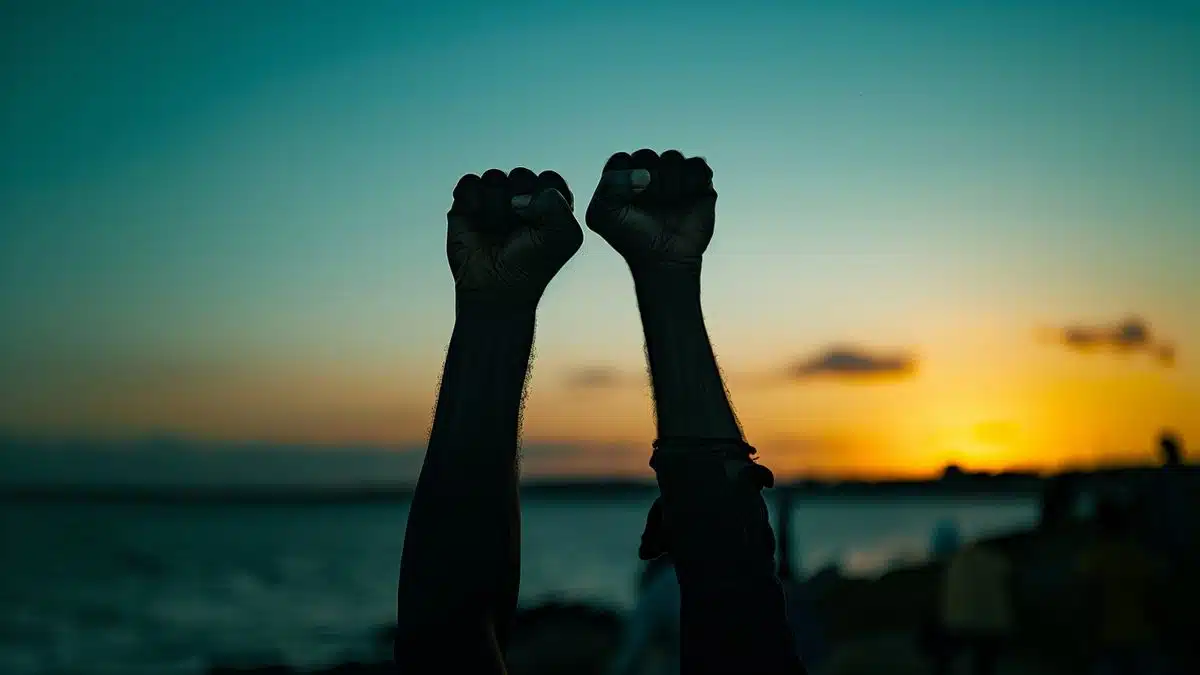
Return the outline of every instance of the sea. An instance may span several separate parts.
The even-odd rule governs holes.
[[[0,504],[0,674],[9,675],[196,675],[212,665],[282,664],[309,667],[386,657],[380,634],[395,614],[395,584],[407,514],[406,503],[219,504],[207,503],[98,503],[31,501]],[[791,535],[799,567],[808,572],[836,563],[848,574],[872,575],[925,557],[934,528],[952,521],[966,539],[1028,527],[1036,519],[1036,503],[1027,497],[908,497],[862,498],[816,496],[795,501]],[[618,497],[555,495],[523,499],[522,603],[528,605],[552,599],[585,601],[624,610],[633,604],[638,540],[653,493]]]

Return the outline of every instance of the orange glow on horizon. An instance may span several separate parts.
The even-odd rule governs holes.
[[[1155,463],[1153,440],[1162,428],[1174,428],[1186,440],[1200,438],[1200,389],[1192,372],[1134,363],[1033,355],[1016,350],[1012,364],[997,359],[974,364],[950,357],[930,363],[912,378],[868,383],[815,382],[762,384],[736,373],[729,378],[733,401],[747,437],[781,479],[803,476],[929,477],[953,463],[971,471],[1000,471],[1015,468],[1051,470],[1116,462]],[[52,397],[2,400],[0,427],[35,434],[119,437],[167,432],[203,440],[257,441],[300,444],[418,448],[424,445],[433,410],[437,363],[399,378],[395,372],[341,372],[333,367],[287,370],[227,381],[212,378],[117,392],[82,388],[64,389]],[[529,475],[650,475],[646,465],[654,433],[652,401],[647,387],[635,383],[594,390],[565,390],[555,370],[543,372],[529,394],[524,414],[524,444],[558,449],[533,452],[524,464]]]

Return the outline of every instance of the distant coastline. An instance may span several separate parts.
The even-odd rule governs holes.
[[[138,441],[57,441],[20,439],[0,433],[0,503],[259,504],[346,504],[403,503],[411,499],[424,456],[419,448],[390,449],[348,448],[335,451],[306,446],[272,446],[265,444],[211,444],[172,438],[151,438]],[[1024,498],[1042,494],[1047,482],[1057,476],[1083,478],[1086,482],[1123,483],[1155,473],[1156,467],[1147,464],[1070,469],[1053,474],[1030,471],[972,472],[951,463],[936,477],[913,479],[876,479],[817,476],[777,483],[776,490],[788,489],[796,499],[948,498]],[[526,498],[576,500],[641,500],[657,492],[652,476],[556,477],[527,472],[521,492]],[[1183,470],[1196,475],[1195,464]]]
[[[142,503],[163,504],[333,504],[402,503],[412,498],[413,486],[405,484],[379,484],[322,487],[264,486],[214,487],[204,486],[57,485],[0,487],[0,502]],[[907,497],[1024,497],[1038,494],[1044,481],[1041,477],[1020,475],[980,478],[913,481],[800,481],[777,485],[776,489],[794,490],[798,499],[827,497],[842,498]],[[530,480],[521,487],[525,498],[560,499],[638,499],[654,493],[656,486],[652,480],[623,479],[555,480]]]
[[[417,446],[390,448],[349,447],[337,449],[316,446],[207,442],[166,435],[134,439],[45,439],[23,438],[0,431],[0,503],[38,502],[182,504],[338,504],[401,503],[409,501],[424,458],[423,449]],[[1014,470],[998,473],[972,472],[951,463],[939,475],[912,479],[881,479],[812,475],[775,486],[792,490],[795,499],[950,498],[1020,498],[1041,493],[1047,481],[1059,474],[1122,481],[1155,469],[1149,464],[1068,470],[1056,474]],[[641,500],[657,491],[650,473],[591,477],[550,475],[527,467],[521,494],[529,498],[576,500]],[[546,455],[562,450],[560,446],[535,444],[525,449]]]

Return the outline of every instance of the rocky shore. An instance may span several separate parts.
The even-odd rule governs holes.
[[[507,658],[508,670],[515,675],[548,675],[555,674],[588,675],[601,673],[620,638],[623,617],[615,610],[578,603],[548,603],[519,611],[514,624],[512,641]],[[301,670],[279,665],[268,665],[245,667],[215,666],[208,670],[210,675],[395,675],[389,662],[367,663],[350,662],[314,670]],[[380,632],[381,649],[388,650],[392,639],[392,629],[384,628]]]
[[[825,671],[841,673],[921,673],[926,671],[917,647],[919,629],[935,609],[941,567],[936,562],[891,571],[876,579],[833,578],[821,584],[815,605],[835,653]],[[1087,595],[1072,573],[1073,560],[1089,538],[1085,526],[1053,531],[1032,531],[989,540],[1015,561],[1014,600],[1021,630],[1005,659],[1009,672],[1030,673],[1085,673],[1089,642],[1080,618],[1089,614]],[[577,604],[553,603],[523,610],[518,616],[508,660],[513,675],[585,675],[601,673],[620,636],[621,615],[609,609]],[[1166,642],[1176,645],[1188,645],[1194,626],[1194,608],[1200,605],[1200,588],[1194,579],[1183,576],[1170,583],[1170,592],[1164,595],[1163,615]],[[209,675],[368,675],[390,673],[387,663],[348,663],[315,671],[296,671],[284,666],[232,667],[213,666]],[[1180,649],[1177,655],[1193,668],[1196,656]],[[384,630],[383,641],[391,640]]]
[[[1094,534],[1087,523],[1076,521],[1051,522],[1046,507],[1041,528],[985,540],[1008,557],[1014,568],[1012,594],[1018,629],[1001,662],[1000,674],[1051,675],[1087,672],[1092,652],[1088,630],[1090,616],[1094,615],[1093,601],[1076,572],[1076,562]],[[942,568],[936,561],[893,570],[873,580],[825,574],[809,593],[834,654],[817,675],[919,675],[929,671],[919,647],[921,630],[935,613]],[[610,609],[577,604],[552,603],[519,611],[508,656],[509,671],[515,675],[589,675],[602,673],[620,638],[622,617]],[[1159,617],[1162,639],[1180,672],[1200,672],[1200,650],[1195,639],[1196,608],[1200,606],[1200,580],[1186,568],[1173,573],[1158,595],[1155,614]],[[382,663],[348,663],[314,671],[296,671],[285,666],[231,667],[213,666],[209,675],[367,675],[391,673],[389,664]],[[384,629],[380,642],[390,645],[390,634]]]

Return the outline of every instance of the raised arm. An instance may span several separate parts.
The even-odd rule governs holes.
[[[517,601],[520,544],[517,453],[522,402],[533,342],[536,307],[546,284],[581,245],[582,233],[570,210],[571,193],[557,173],[515,169],[508,174],[492,168],[480,177],[470,174],[459,181],[448,218],[447,252],[456,287],[456,320],[445,363],[428,447],[409,514],[398,583],[398,628],[394,654],[401,674],[467,672],[488,675],[505,672],[501,656]]]
[[[623,255],[632,273],[642,320],[655,401],[658,435],[651,463],[660,486],[666,550],[675,562],[681,590],[681,664],[684,675],[751,673],[766,675],[804,673],[787,621],[783,592],[774,569],[774,538],[760,490],[773,482],[769,471],[753,461],[753,449],[744,442],[712,350],[701,309],[701,259],[714,232],[716,195],[709,166],[701,157],[686,158],[677,151],[640,150],[631,155],[621,152],[609,159],[587,213],[587,224]]]

